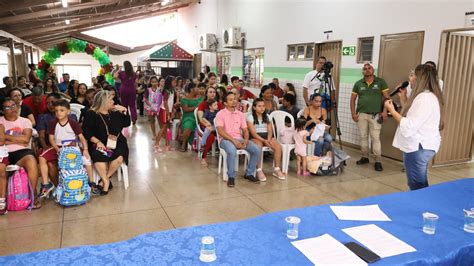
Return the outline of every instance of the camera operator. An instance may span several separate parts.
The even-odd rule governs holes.
[[[381,150],[380,133],[382,125],[379,122],[379,116],[383,116],[383,120],[387,120],[387,112],[383,108],[383,99],[388,98],[389,96],[389,90],[388,86],[384,80],[374,75],[374,69],[371,64],[367,63],[363,65],[363,78],[355,83],[352,92],[350,105],[353,121],[357,123],[361,134],[361,149],[362,155],[361,159],[356,162],[357,165],[361,165],[369,163],[369,151],[368,138],[369,132],[373,147],[373,152],[376,158],[375,166],[374,167],[376,171],[383,171],[381,160]],[[355,107],[357,98],[357,110]]]
[[[311,106],[310,95],[318,93],[323,97],[322,107],[330,111],[329,97],[326,92],[324,86],[325,85],[324,81],[325,71],[323,66],[326,64],[327,60],[325,56],[320,56],[316,64],[315,69],[311,71],[306,74],[303,83],[303,95],[305,102],[306,106]],[[332,84],[331,85],[331,90],[335,92],[335,86],[331,79]],[[334,93],[331,93],[331,101],[334,102]],[[328,69],[328,73],[329,73],[331,69]],[[332,62],[330,65],[332,66]]]
[[[428,164],[439,149],[441,140],[440,130],[443,130],[443,118],[441,110],[443,110],[444,102],[437,74],[436,69],[426,64],[417,66],[413,75],[410,75],[410,83],[413,90],[411,95],[407,98],[407,90],[403,90],[399,93],[400,101],[403,107],[400,114],[396,111],[391,100],[385,101],[385,106],[397,122],[398,126],[392,145],[402,151],[408,183],[410,190],[420,189],[428,186],[427,173]]]

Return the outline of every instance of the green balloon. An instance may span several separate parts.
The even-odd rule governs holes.
[[[109,71],[109,73],[106,73],[105,76],[106,81],[111,85],[115,85],[113,84],[115,83],[112,75]]]
[[[43,80],[44,76],[44,74],[42,70],[41,69],[37,69],[36,72],[37,75],[40,80]]]
[[[78,51],[83,52],[84,52],[87,45],[87,42],[82,40],[80,40],[76,42],[76,46],[78,50]]]

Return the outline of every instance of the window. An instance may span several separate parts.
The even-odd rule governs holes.
[[[244,52],[244,73],[243,78],[245,85],[250,87],[257,88],[263,85],[264,63],[264,48],[258,48],[256,49],[246,49]]]
[[[59,82],[62,82],[62,74],[67,72],[70,76],[70,80],[74,79],[79,81],[79,83],[84,83],[88,85],[91,83],[91,77],[93,76],[92,71],[92,67],[89,65],[55,65],[57,76],[59,80]],[[99,75],[96,73],[94,73],[94,76]]]
[[[313,60],[314,50],[314,43],[304,43],[300,44],[296,44],[288,45],[287,56],[287,60],[290,61],[311,61]]]
[[[222,75],[222,74],[226,74],[229,75],[230,73],[230,67],[231,53],[229,52],[218,52],[217,55],[217,74],[220,78]]]
[[[359,38],[358,40],[357,59],[357,63],[359,63],[372,62],[373,50],[374,37],[365,37],[363,38]]]

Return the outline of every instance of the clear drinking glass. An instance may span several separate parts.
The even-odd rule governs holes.
[[[293,216],[288,216],[290,217],[286,217],[285,220],[287,223],[287,237],[290,239],[297,239],[298,237],[298,228],[301,221],[301,219],[297,217]]]
[[[471,233],[474,233],[474,208],[471,208],[471,210],[464,210],[464,231]]]
[[[436,224],[438,219],[439,219],[438,215],[432,213],[426,212],[424,213],[423,214],[423,232],[427,234],[435,234],[436,228]]]
[[[200,255],[199,259],[204,262],[211,262],[215,260],[216,260],[216,254],[214,238],[211,236],[203,236],[201,240],[201,246]]]

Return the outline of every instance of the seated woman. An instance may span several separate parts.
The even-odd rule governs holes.
[[[187,150],[188,143],[192,144],[194,137],[194,132],[196,128],[196,121],[194,115],[194,111],[201,102],[203,98],[199,94],[198,89],[198,85],[195,83],[189,83],[185,89],[187,95],[181,99],[181,107],[183,111],[181,125],[183,133],[183,137],[180,151],[186,152]]]
[[[124,162],[128,165],[128,157],[129,151],[126,138],[121,133],[123,128],[130,126],[131,122],[130,117],[125,107],[118,105],[114,105],[113,98],[109,91],[102,90],[96,93],[92,106],[85,114],[82,126],[84,135],[88,143],[91,158],[95,168],[101,179],[98,186],[101,195],[107,195],[109,190],[113,188],[110,178]]]
[[[86,93],[88,89],[87,90],[87,86],[85,83],[81,83],[78,85],[78,89],[76,97],[71,99],[70,103],[75,103],[80,104],[86,107],[86,108],[90,107],[90,103],[87,100]]]
[[[5,131],[5,144],[8,150],[8,160],[9,164],[15,164],[25,169],[27,173],[35,195],[36,200],[37,191],[36,191],[38,175],[38,167],[34,152],[29,147],[28,149],[32,134],[32,125],[30,120],[19,116],[19,106],[10,98],[5,98],[2,106],[4,114],[4,117],[0,117],[0,124],[3,124]],[[40,203],[37,199],[34,203],[33,209],[37,209],[41,207]]]
[[[316,93],[310,97],[311,105],[307,106],[304,110],[303,116],[307,121],[305,127],[308,131],[312,129],[317,125],[321,123],[326,123],[327,119],[327,110],[321,107],[322,99],[321,95]],[[314,141],[315,144],[314,153],[315,156],[322,156],[324,148],[328,149],[332,141],[332,136],[326,131],[330,126],[326,126],[326,130],[323,136]]]
[[[272,88],[270,86],[266,85],[263,85],[261,89],[260,95],[259,97],[264,100],[265,109],[268,115],[269,114],[277,109],[278,111],[278,104],[275,102]]]
[[[247,114],[246,118],[247,122],[247,126],[249,130],[251,139],[255,144],[261,148],[264,146],[271,148],[274,154],[274,166],[273,176],[281,180],[287,179],[285,175],[281,170],[281,147],[277,140],[273,138],[273,134],[271,122],[269,118],[265,109],[265,104],[263,99],[259,98],[254,100],[252,107],[252,112]],[[266,177],[262,170],[262,162],[260,159],[257,165],[257,178],[261,181],[266,181]],[[263,156],[263,153],[260,154]]]
[[[13,88],[8,92],[8,96],[14,101],[16,105],[20,107],[20,117],[26,118],[30,120],[32,124],[32,128],[36,126],[36,122],[32,111],[28,106],[24,105],[22,105],[23,95],[22,91],[18,88]]]
[[[5,129],[3,125],[4,124],[0,124],[0,215],[3,215],[7,213],[6,196],[7,179],[6,170],[6,166],[9,164],[8,159],[8,149],[4,146],[5,144]]]

